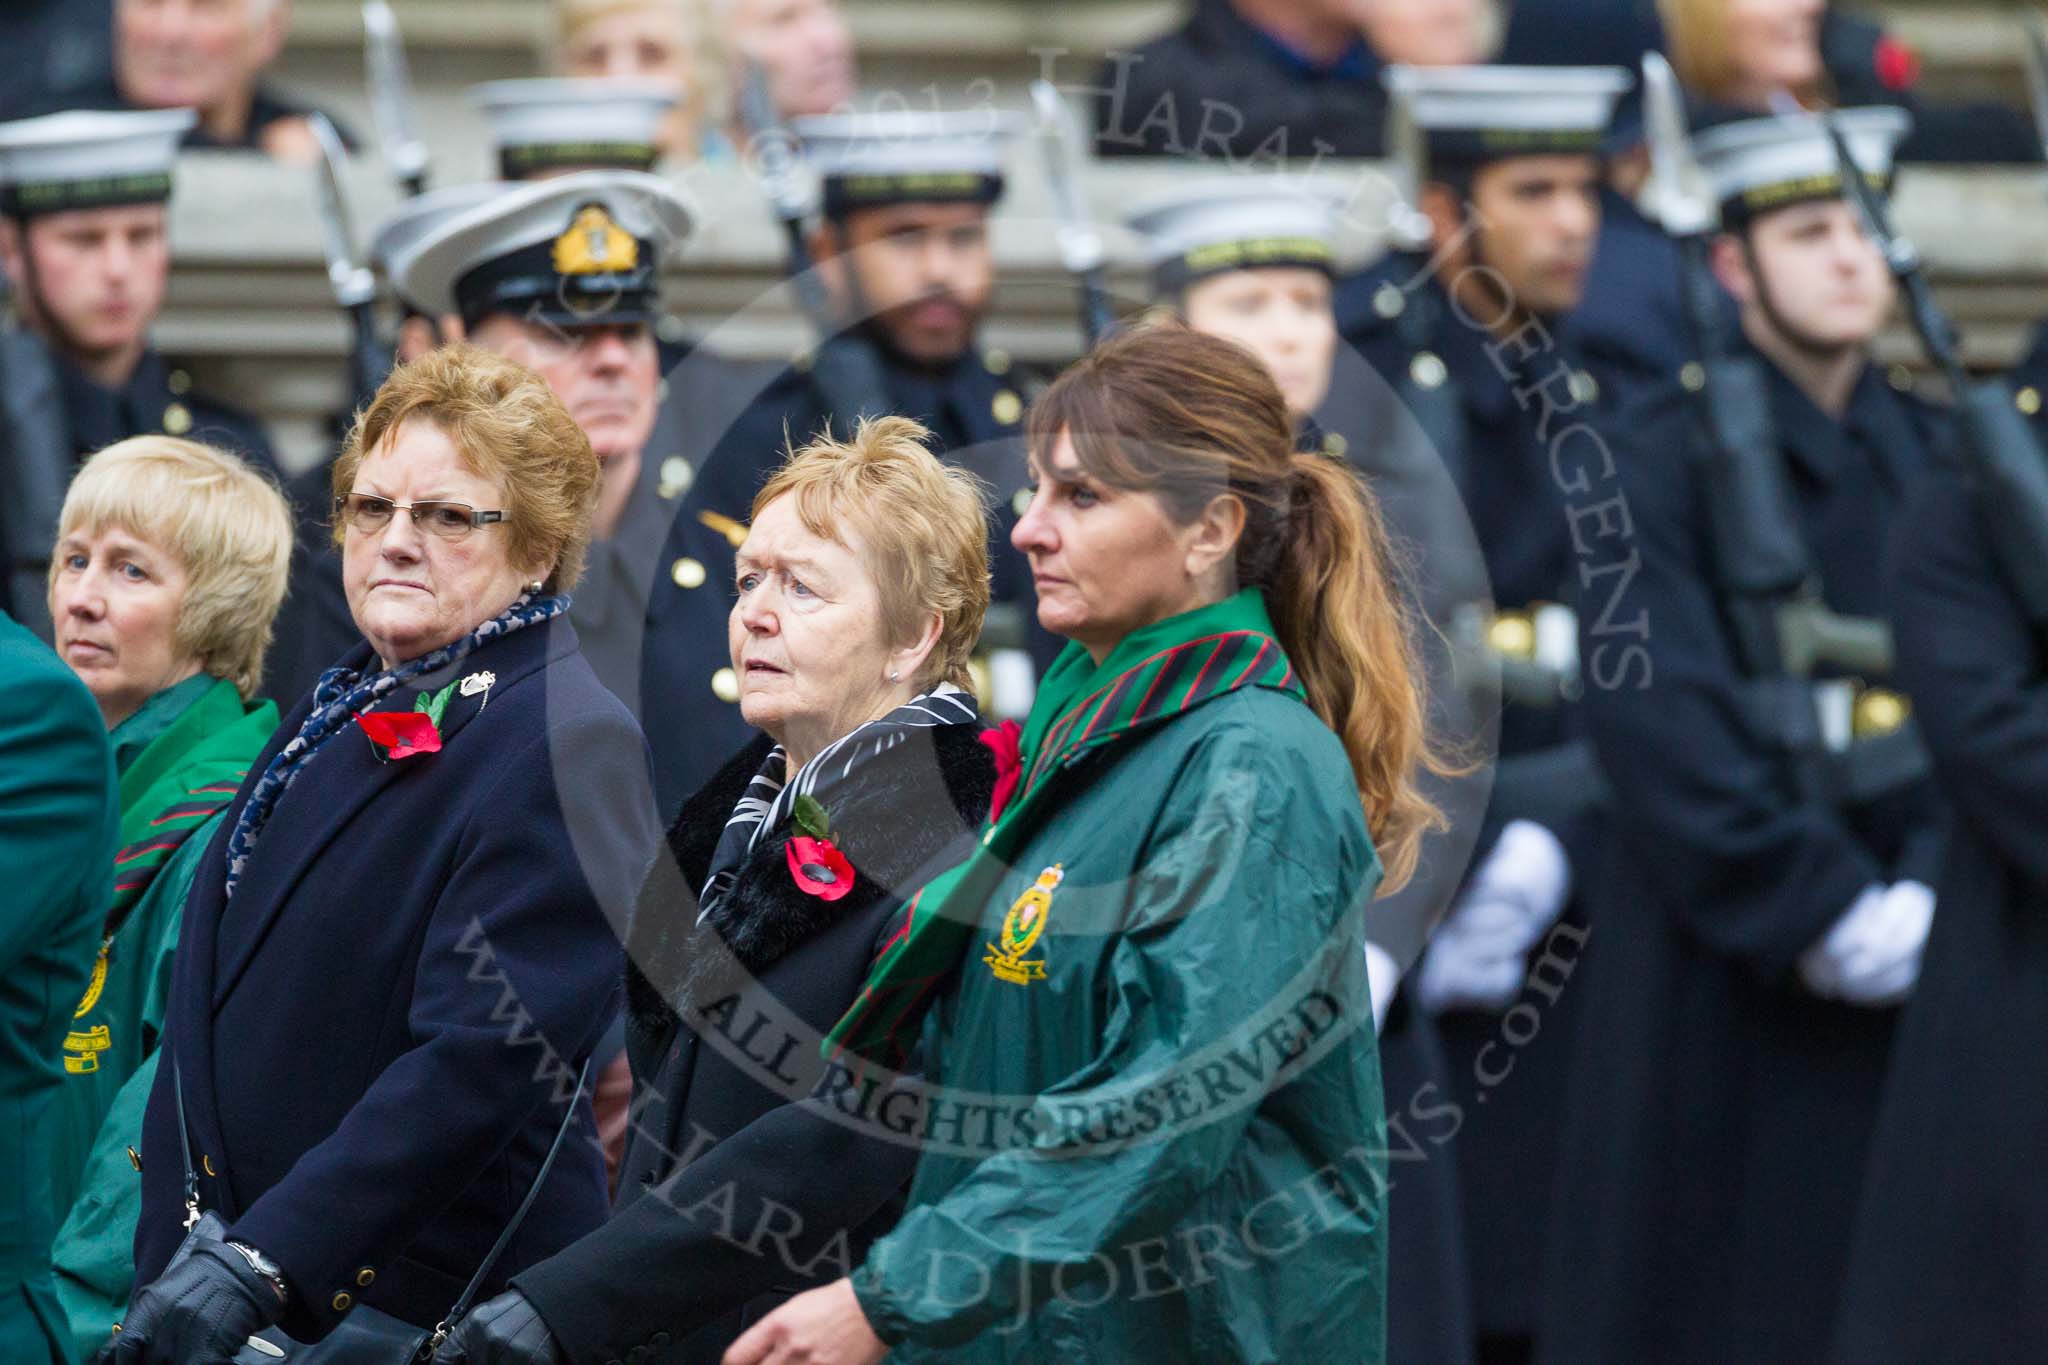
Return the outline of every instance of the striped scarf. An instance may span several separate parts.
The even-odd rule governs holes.
[[[979,724],[980,716],[972,695],[951,684],[943,682],[878,719],[862,725],[825,748],[801,767],[793,780],[786,781],[786,750],[779,744],[773,747],[739,799],[721,834],[699,902],[698,923],[704,923],[735,882],[741,862],[762,839],[790,818],[797,796],[810,796],[824,805],[823,795],[845,783],[854,771],[878,755],[896,747],[917,731],[944,725]]]
[[[391,669],[363,677],[360,671],[337,665],[323,673],[314,690],[314,705],[296,736],[273,756],[239,815],[228,843],[224,899],[231,899],[259,835],[287,788],[312,757],[361,713],[399,686],[460,661],[482,644],[561,614],[570,605],[567,596],[551,596],[537,600],[524,593],[505,611],[456,642]]]
[[[210,819],[232,801],[247,770],[234,778],[211,782],[188,791],[184,799],[166,808],[152,820],[148,832],[119,850],[114,860],[115,880],[114,894],[107,918],[107,935],[112,935],[158,875],[195,831],[206,825]]]

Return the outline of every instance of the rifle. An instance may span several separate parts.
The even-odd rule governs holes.
[[[787,246],[786,272],[818,340],[809,377],[828,414],[846,421],[888,410],[886,382],[880,357],[869,340],[838,325],[831,295],[816,272],[803,229],[809,205],[799,172],[795,138],[783,125],[758,63],[747,63],[738,106],[748,141],[747,150],[770,204],[784,228]]]
[[[374,395],[390,372],[394,354],[379,335],[374,308],[376,289],[373,272],[356,257],[343,177],[348,157],[336,131],[326,116],[316,111],[307,118],[321,153],[318,174],[320,220],[328,277],[337,302],[350,319],[352,338],[350,365],[351,411],[357,411]]]
[[[412,108],[409,70],[401,34],[388,0],[365,0],[363,7],[366,79],[374,123],[383,155],[408,198],[424,193],[428,182],[429,152],[417,133]]]
[[[1915,244],[1896,231],[1881,200],[1865,179],[1834,117],[1824,119],[1847,193],[1905,295],[1916,333],[1955,397],[1960,445],[1997,561],[2005,573],[2029,622],[2038,630],[2048,630],[2048,460],[2028,423],[2019,414],[2004,381],[1971,382],[1961,363],[1956,329],[1936,302]]]
[[[1669,63],[1657,52],[1643,58],[1646,133],[1652,156],[1651,208],[1680,250],[1683,301],[1697,356],[1681,376],[1695,406],[1697,443],[1692,453],[1704,482],[1716,594],[1733,636],[1738,664],[1749,681],[1741,696],[1752,727],[1768,737],[1789,757],[1797,790],[1817,799],[1867,800],[1925,773],[1925,758],[1909,726],[1831,755],[1823,730],[1813,673],[1824,664],[1862,675],[1887,676],[1894,663],[1890,630],[1882,621],[1844,616],[1828,608],[1803,535],[1772,417],[1768,383],[1762,363],[1733,346],[1707,256],[1719,216],[1691,154],[1682,93]]]
[[[0,271],[0,607],[48,642],[54,635],[47,604],[47,573],[66,489],[74,463],[55,364],[43,341],[6,318],[9,290],[5,273]]]
[[[1042,77],[1032,82],[1031,93],[1037,116],[1038,140],[1060,225],[1055,236],[1063,265],[1078,284],[1084,350],[1092,350],[1115,322],[1105,273],[1105,250],[1102,237],[1087,213],[1078,182],[1078,166],[1082,158],[1080,139],[1069,111],[1055,85]]]

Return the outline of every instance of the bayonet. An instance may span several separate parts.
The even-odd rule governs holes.
[[[1710,234],[1718,224],[1717,208],[1703,187],[1703,179],[1692,153],[1682,90],[1668,61],[1660,53],[1648,52],[1643,59],[1645,134],[1653,166],[1649,194],[1653,215],[1673,238],[1703,237]]]
[[[2026,42],[2025,51],[2028,92],[2038,137],[2044,148],[2048,150],[2048,20],[2038,11],[2028,10],[2023,19]]]
[[[323,247],[329,281],[337,302],[346,310],[372,303],[376,294],[373,272],[355,256],[353,231],[344,184],[347,153],[334,126],[325,114],[316,111],[306,118],[322,156],[318,164],[319,214]]]
[[[365,68],[373,119],[384,158],[408,195],[415,196],[426,190],[430,158],[425,144],[418,135],[412,111],[412,89],[402,37],[388,0],[365,0],[362,13],[365,36]]]
[[[1432,222],[1419,206],[1426,159],[1425,137],[1415,121],[1408,96],[1397,90],[1390,102],[1386,139],[1393,176],[1394,200],[1388,211],[1389,243],[1395,252],[1428,255],[1434,246]]]
[[[307,118],[322,156],[317,168],[318,208],[327,273],[335,299],[348,316],[352,333],[350,367],[351,409],[357,408],[374,394],[390,371],[391,355],[378,335],[375,311],[376,286],[373,271],[357,256],[345,182],[348,155],[334,126],[325,115],[316,111]]]
[[[1080,287],[1084,345],[1090,350],[1114,323],[1104,269],[1106,254],[1102,236],[1088,212],[1081,193],[1079,171],[1083,157],[1080,134],[1061,95],[1051,82],[1041,77],[1032,83],[1031,93],[1037,116],[1037,136],[1059,223],[1055,239],[1064,267]]]

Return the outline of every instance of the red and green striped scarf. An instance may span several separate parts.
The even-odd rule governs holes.
[[[115,884],[107,922],[111,934],[189,837],[222,810],[232,799],[246,773],[246,762],[241,771],[186,791],[184,798],[161,811],[149,823],[146,832],[117,851],[114,864]]]
[[[277,714],[272,702],[245,704],[233,684],[201,674],[156,694],[111,735],[120,772],[121,845],[115,857],[113,895],[105,926],[108,936],[117,930],[185,844],[231,802],[251,764],[276,726]]]
[[[880,951],[856,1002],[828,1035],[823,1048],[828,1058],[844,1051],[894,1064],[906,1055],[918,1022],[935,991],[957,966],[974,932],[984,900],[1047,809],[1048,779],[1085,753],[1117,742],[1237,689],[1256,685],[1305,699],[1305,692],[1271,625],[1261,592],[1255,589],[1133,632],[1097,666],[1078,644],[1069,644],[1042,680],[1022,740],[1023,785],[985,832],[977,854],[932,880],[911,899]]]

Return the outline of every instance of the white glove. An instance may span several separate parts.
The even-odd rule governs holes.
[[[1807,949],[1798,962],[1801,977],[1815,994],[1856,1005],[1879,1007],[1897,1004],[1908,996],[1916,983],[1935,906],[1934,892],[1922,883],[1903,881],[1888,887],[1873,885],[1864,891],[1821,940]]]
[[[1529,951],[1561,913],[1572,888],[1569,859],[1561,842],[1544,825],[1517,819],[1507,825],[1425,952],[1417,983],[1417,1002],[1435,1014],[1451,1008],[1504,1009],[1514,998],[1525,978]]]
[[[1378,945],[1368,942],[1365,946],[1366,963],[1376,1035],[1383,1033],[1386,1019],[1399,984],[1401,969],[1392,956]]]

